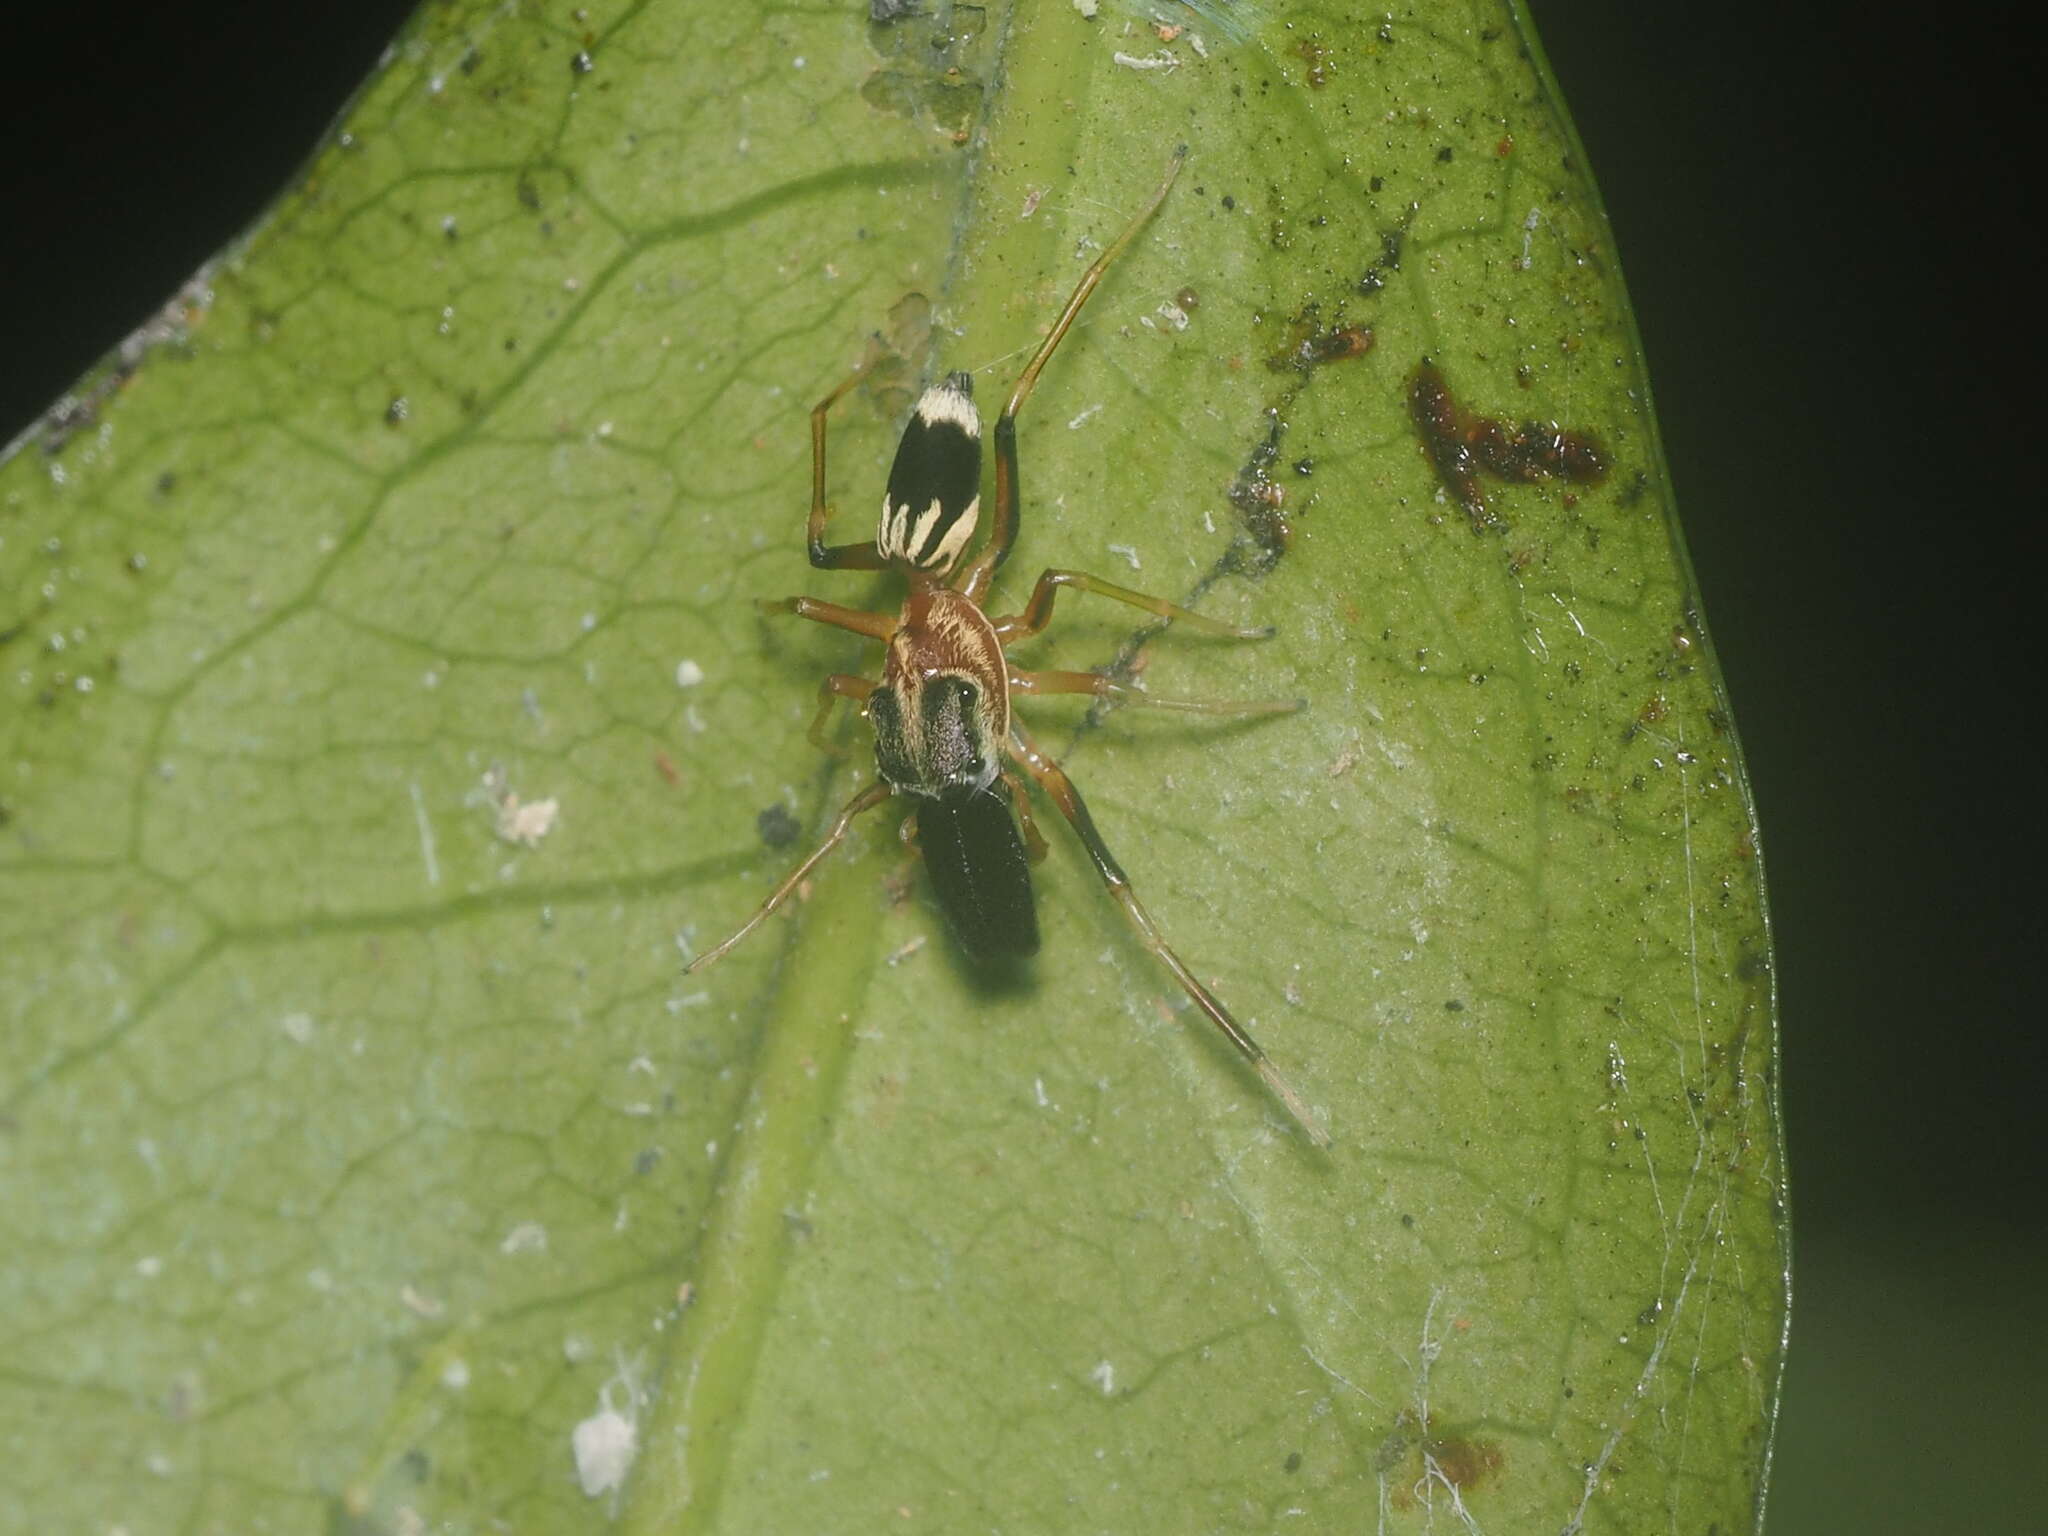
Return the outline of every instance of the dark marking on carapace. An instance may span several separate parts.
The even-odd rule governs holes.
[[[1488,506],[1478,483],[1482,472],[1514,484],[1556,479],[1571,484],[1596,484],[1608,474],[1609,456],[1597,439],[1584,431],[1563,428],[1554,423],[1526,422],[1512,429],[1497,419],[1470,412],[1454,399],[1439,369],[1425,358],[1411,375],[1407,394],[1410,414],[1441,483],[1467,515],[1475,534],[1503,526]]]

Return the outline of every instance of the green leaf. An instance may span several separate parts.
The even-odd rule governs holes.
[[[274,213],[0,465],[0,1411],[11,1452],[5,1531],[687,1531],[1714,1530],[1756,1525],[1782,1358],[1785,1260],[1770,961],[1750,803],[1686,566],[1610,237],[1526,18],[1481,3],[1360,22],[1321,5],[1187,10],[1166,39],[1137,11],[1057,3],[868,20],[862,8],[455,5],[429,7]],[[757,619],[748,599],[797,591],[886,606],[889,582],[806,567],[807,411],[872,348],[881,361],[833,417],[831,488],[858,539],[918,380],[967,366],[997,399],[1094,252],[1141,203],[1182,141],[1188,167],[1050,365],[1021,422],[1024,529],[998,608],[1047,565],[1087,568],[1279,636],[1258,644],[1155,631],[1116,603],[1069,594],[1026,666],[1124,666],[1160,695],[1308,699],[1304,714],[1236,723],[1027,701],[1161,925],[1329,1122],[1333,1148],[1315,1151],[1141,947],[1049,806],[1040,958],[1009,984],[972,974],[919,885],[902,900],[893,812],[866,818],[798,906],[703,975],[679,967],[738,922],[801,853],[763,836],[790,816],[812,840],[867,772],[806,744],[820,674],[874,668],[874,648],[835,631]],[[1427,357],[1468,427],[1553,422],[1599,441],[1600,483],[1479,476],[1486,533],[1446,487],[1408,404]]]

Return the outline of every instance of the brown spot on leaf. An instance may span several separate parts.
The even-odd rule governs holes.
[[[1499,1473],[1505,1462],[1504,1450],[1498,1442],[1450,1435],[1432,1437],[1425,1442],[1425,1451],[1444,1478],[1462,1491],[1471,1489]]]
[[[1573,484],[1598,483],[1608,472],[1609,455],[1591,434],[1550,423],[1526,422],[1514,428],[1466,409],[1453,397],[1441,372],[1425,358],[1410,376],[1408,395],[1409,412],[1442,485],[1467,515],[1476,534],[1502,525],[1487,505],[1479,484],[1482,472],[1514,484],[1556,479]]]

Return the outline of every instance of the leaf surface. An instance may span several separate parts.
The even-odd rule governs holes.
[[[1618,1532],[1752,1528],[1760,1508],[1786,1316],[1770,957],[1749,799],[1685,561],[1610,237],[1526,17],[1482,4],[1359,22],[1322,6],[1189,11],[1177,30],[1111,7],[958,8],[873,24],[859,8],[592,7],[576,25],[526,6],[430,7],[273,214],[0,464],[0,1401],[14,1457],[0,1530],[585,1530],[599,1513],[634,1531],[1442,1529]],[[757,619],[748,599],[797,591],[886,607],[889,583],[805,566],[809,406],[870,358],[831,424],[840,537],[863,536],[904,411],[937,368],[972,368],[991,412],[1073,283],[1186,142],[1187,170],[1054,357],[1021,421],[1024,530],[995,607],[1020,608],[1038,569],[1078,567],[1279,635],[1255,644],[1159,631],[1116,603],[1069,593],[1024,665],[1116,668],[1160,696],[1308,699],[1304,714],[1239,722],[1026,701],[1164,930],[1330,1123],[1335,1146],[1314,1151],[1143,951],[1052,808],[1040,804],[1042,953],[1020,979],[975,975],[905,866],[892,811],[866,818],[789,913],[703,975],[679,969],[753,908],[868,772],[806,744],[819,675],[875,667],[851,636]],[[1598,443],[1599,480],[1527,476],[1557,427]]]

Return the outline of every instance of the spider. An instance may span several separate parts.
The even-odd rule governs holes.
[[[827,834],[735,933],[691,962],[691,973],[718,961],[776,910],[847,834],[853,820],[899,793],[913,800],[915,837],[941,906],[963,948],[977,961],[1004,962],[1032,955],[1040,944],[1028,870],[1044,853],[1019,768],[1073,826],[1098,873],[1149,951],[1258,1074],[1315,1145],[1327,1145],[1327,1134],[1248,1031],[1170,947],[1104,840],[1076,786],[1011,713],[1012,697],[1080,693],[1119,703],[1213,715],[1244,716],[1294,712],[1304,701],[1221,702],[1158,697],[1092,672],[1022,670],[1009,663],[1005,649],[1044,630],[1062,589],[1098,594],[1206,634],[1243,639],[1270,638],[1272,627],[1237,627],[1076,570],[1046,569],[1020,613],[992,618],[984,606],[995,574],[1012,550],[1019,519],[1016,418],[1048,361],[1110,266],[1165,199],[1186,157],[1181,145],[1157,190],[1086,272],[1015,384],[994,430],[994,516],[987,542],[971,559],[964,558],[980,517],[981,429],[970,373],[952,372],[920,394],[897,448],[873,540],[835,546],[824,541],[833,510],[825,497],[827,421],[832,406],[864,375],[864,364],[811,411],[812,499],[807,528],[809,561],[816,569],[897,571],[909,588],[899,613],[863,611],[804,595],[758,603],[763,614],[798,616],[881,641],[887,650],[880,680],[835,673],[824,678],[810,736],[817,745],[838,700],[852,701],[874,727],[878,777],[843,806]]]

